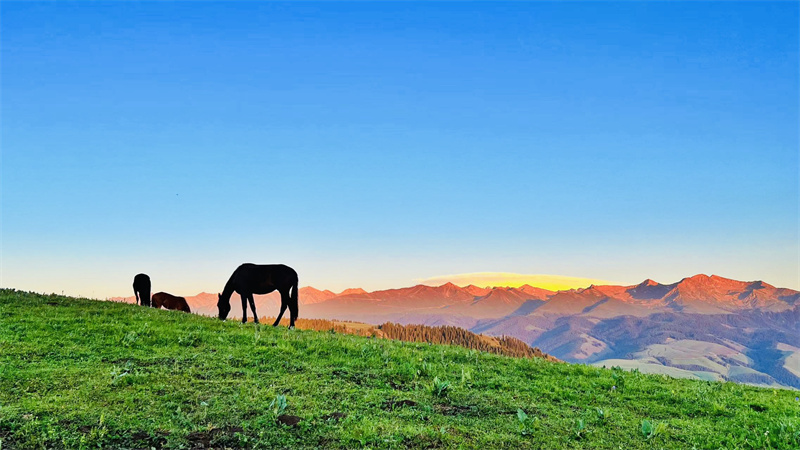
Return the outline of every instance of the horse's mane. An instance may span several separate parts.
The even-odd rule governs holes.
[[[238,269],[230,276],[229,281],[227,281],[221,294],[221,300],[227,301],[229,302],[232,295],[234,291],[234,278],[236,277]]]

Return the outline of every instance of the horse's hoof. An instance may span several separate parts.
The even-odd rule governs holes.
[[[295,329],[295,327],[296,326],[292,325],[287,328],[291,330]]]

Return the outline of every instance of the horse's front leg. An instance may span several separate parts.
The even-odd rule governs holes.
[[[240,295],[242,303],[242,312],[243,314],[242,319],[242,323],[246,323],[247,321],[247,295],[242,293]]]
[[[248,298],[255,324],[258,324],[259,322],[258,316],[256,310],[253,293],[252,295],[251,293]]]

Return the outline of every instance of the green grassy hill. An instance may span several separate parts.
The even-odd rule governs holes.
[[[70,448],[421,448],[677,448],[800,448],[800,402],[797,391],[765,389],[735,384],[687,380],[529,359],[516,359],[449,346],[399,342],[337,334],[252,325],[124,304],[0,290],[0,449]],[[282,425],[275,419],[281,413],[303,419],[295,426]],[[273,404],[276,398],[285,399],[285,411]]]

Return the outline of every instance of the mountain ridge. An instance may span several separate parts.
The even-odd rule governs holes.
[[[779,311],[789,309],[800,300],[800,291],[775,287],[762,281],[743,282],[714,275],[698,274],[670,284],[662,284],[649,279],[635,285],[592,285],[586,288],[552,291],[527,285],[516,287],[479,287],[472,285],[460,287],[452,283],[434,286],[420,284],[404,288],[385,289],[369,292],[360,288],[348,288],[337,294],[329,290],[322,290],[312,287],[300,287],[299,292],[300,305],[309,306],[312,313],[353,313],[349,309],[356,308],[365,303],[395,312],[399,309],[418,310],[446,310],[451,314],[472,316],[480,319],[512,315],[526,302],[534,300],[545,302],[530,313],[563,315],[587,313],[607,315],[609,307],[614,306],[619,314],[626,314],[621,309],[628,308],[631,315],[669,311],[716,314],[752,309]],[[202,292],[186,298],[190,305],[195,304],[193,311],[207,315],[215,315],[217,294]],[[265,295],[256,295],[257,303],[279,303],[279,294],[272,293]],[[132,302],[132,297],[114,297],[109,300]],[[238,303],[234,295],[233,308]]]

